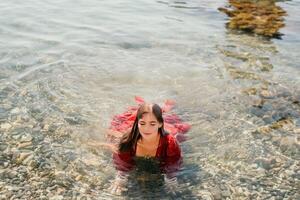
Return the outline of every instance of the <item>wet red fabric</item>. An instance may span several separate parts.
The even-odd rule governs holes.
[[[160,137],[159,145],[158,146],[155,157],[159,161],[160,167],[162,172],[168,173],[168,174],[176,171],[180,168],[182,161],[182,157],[180,148],[176,140],[173,135],[167,134],[165,135]],[[134,161],[135,153],[135,148],[134,150],[127,152],[118,153],[114,153],[113,156],[114,163],[117,169],[121,171],[127,172],[131,170],[135,167],[135,159]]]

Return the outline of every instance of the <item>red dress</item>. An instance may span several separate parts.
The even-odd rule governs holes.
[[[160,140],[157,149],[155,157],[159,162],[159,166],[162,172],[168,174],[175,172],[180,168],[182,161],[181,151],[179,146],[175,138],[170,134],[164,134],[166,135],[160,137]],[[135,161],[134,156],[135,158],[136,149],[126,152],[118,153],[114,153],[113,156],[114,163],[118,171],[128,172],[131,170],[135,167]]]

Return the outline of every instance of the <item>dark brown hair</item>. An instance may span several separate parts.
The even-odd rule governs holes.
[[[121,152],[125,152],[130,151],[134,149],[137,142],[141,137],[141,135],[139,132],[138,123],[139,119],[141,119],[143,115],[144,114],[149,113],[153,113],[158,122],[162,124],[158,131],[162,137],[165,133],[164,128],[164,122],[162,114],[162,110],[159,105],[155,104],[149,104],[145,103],[141,105],[137,111],[137,114],[134,123],[130,132],[125,134],[124,135],[121,139],[120,143],[119,144],[119,151]]]

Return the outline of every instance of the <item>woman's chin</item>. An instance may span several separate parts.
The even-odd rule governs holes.
[[[151,133],[145,133],[141,134],[143,136],[141,137],[148,138],[153,136],[153,134]]]
[[[144,133],[142,134],[141,134],[143,138],[144,138],[148,139],[155,138],[155,133]]]

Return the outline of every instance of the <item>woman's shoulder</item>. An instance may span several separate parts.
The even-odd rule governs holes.
[[[132,158],[133,156],[131,151],[127,151],[121,152],[122,151],[117,151],[113,153],[113,156],[114,160],[118,160],[127,161],[127,162],[132,160]]]
[[[167,155],[170,156],[174,155],[175,154],[180,154],[181,152],[180,147],[176,139],[173,135],[169,134],[167,134],[164,136],[165,138],[166,143],[165,143],[167,146]]]
[[[172,144],[177,143],[176,138],[172,135],[168,133],[167,132],[164,136],[165,139],[168,144]]]
[[[134,164],[134,161],[131,153],[129,152],[114,152],[113,155],[113,161],[116,167],[119,171],[129,171],[133,168]]]

